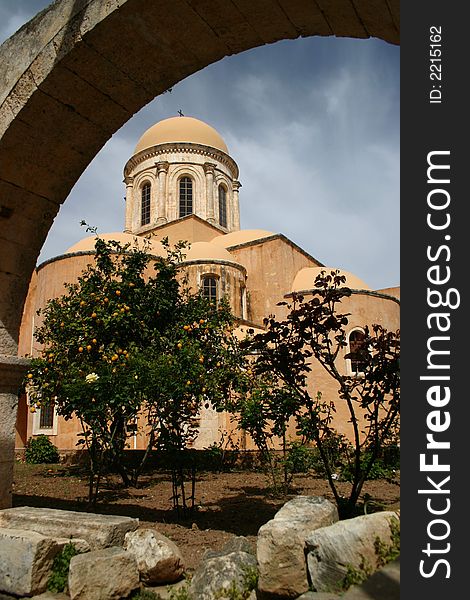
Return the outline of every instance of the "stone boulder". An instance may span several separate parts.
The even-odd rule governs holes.
[[[47,591],[43,593],[30,599],[31,600],[70,600],[68,595],[64,593],[56,593],[48,591]],[[0,600],[2,600],[2,598],[0,595]]]
[[[122,548],[118,547],[111,547],[74,556],[71,560],[68,581],[69,592],[71,600],[119,600],[128,596],[133,591],[139,588],[139,574],[134,556]]]
[[[218,551],[210,549],[205,551],[203,555],[203,560],[206,560],[210,558],[218,557],[235,552],[244,552],[255,555],[255,550],[252,544],[246,537],[242,536],[233,536],[222,548],[222,549]]]
[[[182,555],[175,543],[154,529],[140,529],[135,531],[127,533],[125,537],[124,546],[127,551],[135,557],[140,575],[141,581],[147,584],[157,584],[172,583],[181,579],[184,572],[184,563]]]
[[[5,529],[0,529],[0,592],[18,595],[18,596],[39,594],[46,590],[47,583],[54,558],[61,548],[54,540],[36,532],[16,529]]]
[[[190,597],[200,600],[220,600],[229,595],[229,590],[234,590],[236,587],[240,592],[247,589],[247,577],[249,573],[256,571],[256,559],[253,555],[246,552],[238,551],[220,556],[209,558],[203,562],[194,574],[189,590]]]
[[[392,519],[398,519],[396,512],[386,511],[340,521],[330,526],[317,529],[306,538],[307,552],[307,564],[313,590],[318,591],[328,591],[341,588],[343,582],[349,571],[354,570],[370,576],[380,565],[376,541],[378,539],[387,546],[392,546],[392,532],[391,525]]]
[[[28,507],[17,507],[8,509],[0,510],[0,527],[33,531],[48,537],[77,538],[85,539],[93,550],[107,547],[123,545],[125,533],[138,529],[138,519],[121,516],[96,514],[55,509]]]
[[[323,497],[307,496],[298,496],[285,504],[276,514],[274,518],[260,528],[258,533],[257,552],[259,571],[258,591],[261,597],[280,597],[295,598],[309,590],[309,586],[305,556],[305,539],[314,529],[327,526],[338,521],[338,514],[336,506]]]

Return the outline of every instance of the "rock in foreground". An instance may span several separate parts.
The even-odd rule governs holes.
[[[55,541],[36,532],[16,529],[0,529],[0,592],[18,595],[30,595],[42,593],[46,590],[47,583],[54,558],[61,548]]]
[[[315,529],[329,525],[339,520],[336,506],[322,497],[306,496],[299,496],[288,502],[277,512],[274,518],[260,528],[258,533],[257,550],[257,556],[259,568],[259,578],[258,589],[262,597],[278,597],[295,598],[308,591],[309,587],[305,554],[305,539]]]
[[[126,532],[136,530],[138,526],[138,519],[123,516],[105,515],[45,508],[27,507],[20,507],[0,510],[0,527],[33,531],[52,538],[81,538],[86,540],[92,549],[96,549],[114,546],[122,546]]]
[[[313,589],[318,592],[341,588],[346,577],[354,573],[370,575],[380,566],[380,559],[377,540],[383,548],[392,546],[392,519],[398,520],[396,512],[387,511],[340,521],[328,527],[324,527],[316,530],[307,537],[306,542],[308,551],[307,562]]]
[[[127,533],[125,537],[124,548],[135,557],[140,575],[141,581],[147,584],[157,584],[172,583],[179,580],[182,576],[184,572],[184,562],[180,551],[174,542],[154,529],[139,529],[139,530]]]
[[[68,583],[71,600],[119,600],[128,596],[131,592],[139,587],[139,575],[135,557],[122,548],[113,547],[74,556],[70,563]]]
[[[237,551],[220,556],[206,559],[196,571],[192,579],[189,591],[191,597],[198,600],[219,600],[229,596],[229,590],[241,592],[247,589],[252,575],[256,573],[256,558],[251,554],[241,551]]]

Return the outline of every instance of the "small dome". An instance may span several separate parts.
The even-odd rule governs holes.
[[[317,276],[324,270],[327,274],[337,269],[333,267],[308,267],[300,270],[295,277],[292,286],[292,291],[295,292],[310,290],[314,288],[314,282]],[[371,288],[362,280],[353,274],[343,270],[339,269],[340,275],[346,276],[346,281],[343,287],[349,287],[350,289],[361,290],[370,290]]]
[[[224,235],[217,236],[211,240],[211,243],[226,248],[268,237],[275,235],[274,233],[266,230],[256,229],[249,229],[236,231]]]
[[[192,117],[178,117],[170,118],[160,121],[148,129],[139,140],[135,149],[134,154],[159,144],[179,142],[188,142],[212,147],[222,151],[228,155],[228,149],[224,141],[218,132],[214,128],[202,121]]]
[[[191,245],[190,249],[186,251],[185,261],[203,260],[209,262],[213,260],[221,260],[236,263],[236,261],[232,255],[224,248],[215,245],[210,242],[196,242]]]
[[[95,241],[98,236],[105,241],[116,241],[123,245],[130,244],[130,248],[136,245],[141,250],[145,248],[148,248],[149,253],[158,256],[166,255],[164,249],[160,242],[148,240],[143,237],[121,232],[115,232],[113,233],[106,233],[95,236],[90,236],[81,240],[69,248],[65,253],[66,254],[81,252],[94,252],[95,248]]]

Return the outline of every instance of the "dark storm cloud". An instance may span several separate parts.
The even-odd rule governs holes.
[[[41,260],[60,253],[85,234],[78,224],[83,219],[103,231],[122,231],[124,215],[122,170],[142,133],[158,120],[176,115],[178,110],[208,122],[221,133],[240,168],[241,192],[241,223],[243,228],[261,228],[283,233],[326,264],[352,271],[377,289],[399,283],[399,49],[378,40],[359,40],[328,38],[309,38],[277,43],[223,59],[176,85],[171,92],[157,98],[138,113],[108,142],[79,180],[56,220],[41,255]],[[0,1],[1,22],[16,23],[23,15],[26,20],[48,3],[25,1],[15,3]]]

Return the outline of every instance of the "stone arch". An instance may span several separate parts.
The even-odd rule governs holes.
[[[299,0],[295,2],[268,0],[197,2],[193,0],[108,0],[58,0],[40,13],[0,47],[0,63],[7,66],[0,77],[0,285],[0,399],[0,461],[0,479],[6,482],[0,506],[9,504],[17,385],[24,365],[16,358],[19,326],[28,284],[42,245],[60,206],[86,167],[111,136],[136,112],[155,97],[186,77],[223,57],[276,41],[316,35],[330,35],[362,38],[376,37],[395,44],[399,42],[399,0]]]

